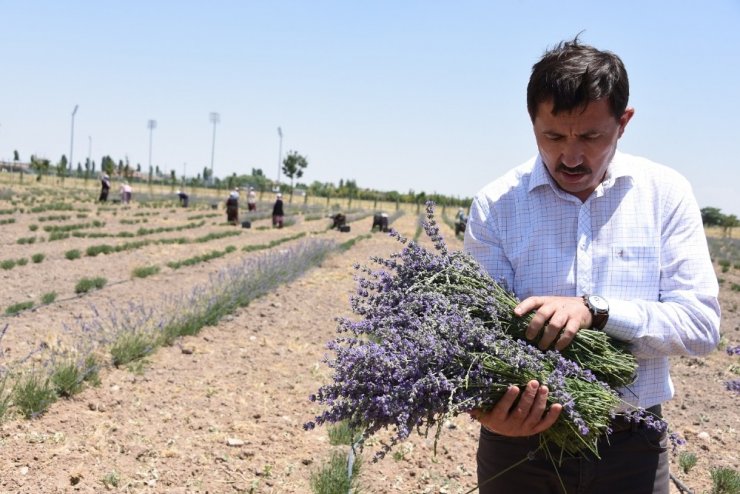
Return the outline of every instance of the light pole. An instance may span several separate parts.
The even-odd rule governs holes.
[[[148,164],[150,170],[152,166],[152,159],[151,161],[152,153],[152,138],[153,130],[157,127],[157,123],[156,120],[150,119],[147,123],[147,128],[148,126],[150,136],[149,137],[149,162]]]
[[[280,179],[282,156],[282,143],[283,135],[280,125],[277,129],[277,130],[279,137],[279,149],[278,160],[277,179],[277,183],[278,193],[279,191],[280,183]]]
[[[75,116],[79,105],[76,104],[71,114],[71,134],[70,153],[69,164],[70,170],[73,165],[73,155],[74,133],[74,126]]]
[[[220,114],[216,112],[210,112],[209,119],[213,126],[212,150],[211,157],[211,170],[209,181],[212,185],[214,181],[214,162],[215,146],[216,126],[220,121]]]

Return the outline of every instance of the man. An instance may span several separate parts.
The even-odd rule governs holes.
[[[626,70],[618,56],[580,43],[577,38],[552,48],[534,65],[527,90],[527,103],[539,154],[482,189],[473,201],[464,246],[495,279],[503,281],[522,301],[514,311],[519,316],[536,311],[526,335],[531,339],[542,333],[540,347],[563,350],[581,328],[596,328],[627,344],[639,362],[637,381],[621,391],[625,402],[660,415],[660,405],[675,393],[669,376],[668,357],[672,355],[704,355],[716,348],[719,338],[718,283],[710,261],[699,209],[688,182],[673,170],[645,159],[617,152],[617,143],[635,112],[628,104],[629,88]],[[548,388],[532,380],[522,390],[513,385],[492,410],[471,412],[482,424],[477,457],[480,493],[523,492],[530,494],[563,492],[594,493],[669,493],[667,435],[642,426],[630,427],[619,414],[610,425],[614,432],[599,443],[599,458],[590,455],[552,460],[539,449],[539,435],[558,419],[563,405],[546,406]]]

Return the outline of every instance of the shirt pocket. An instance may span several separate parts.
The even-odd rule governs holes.
[[[612,246],[611,257],[608,268],[609,290],[612,296],[627,300],[631,299],[658,300],[660,281],[660,264],[659,249],[654,246]]]

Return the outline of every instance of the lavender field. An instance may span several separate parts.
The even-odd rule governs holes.
[[[302,428],[319,410],[307,397],[331,376],[323,360],[325,344],[335,336],[336,316],[350,316],[349,296],[356,290],[353,265],[399,250],[398,242],[383,233],[371,233],[373,204],[353,206],[348,234],[329,229],[332,205],[296,203],[288,208],[291,225],[274,230],[266,213],[269,197],[261,203],[249,229],[226,224],[224,211],[216,196],[182,209],[167,191],[127,205],[96,203],[95,191],[34,184],[0,183],[0,350],[1,406],[7,404],[0,426],[0,492],[310,493],[312,477],[339,446],[331,445],[326,427],[307,432]],[[711,467],[722,466],[738,469],[738,395],[728,383],[738,380],[739,357],[725,350],[739,346],[740,258],[730,259],[727,270],[720,253],[714,259],[721,285],[723,348],[706,359],[676,358],[672,366],[678,396],[665,407],[670,426],[688,441],[682,451],[696,454],[696,465],[685,472],[674,455],[672,473],[694,492],[711,492]],[[414,435],[378,464],[363,456],[359,482],[362,492],[464,493],[475,487],[476,425],[461,415],[444,426],[436,457],[432,453],[433,439]],[[26,415],[9,398],[15,385],[29,375],[47,375],[61,362],[76,362],[83,371],[97,374],[79,392]],[[410,239],[418,235],[418,214],[411,207],[391,225]],[[450,249],[463,247],[447,224],[439,222]],[[141,350],[130,361],[111,350],[121,347]],[[93,366],[85,364],[88,355],[97,357]],[[386,211],[394,214],[396,205],[385,205]]]

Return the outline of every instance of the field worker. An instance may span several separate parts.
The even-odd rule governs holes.
[[[238,216],[238,201],[239,195],[237,190],[232,190],[229,195],[226,202],[227,222],[236,225],[239,223]]]
[[[249,187],[247,198],[248,211],[256,211],[256,209],[257,197],[253,187]]]
[[[101,190],[99,198],[99,202],[107,202],[108,196],[111,186],[110,178],[107,174],[103,174],[101,178]]]
[[[129,183],[124,181],[121,185],[120,188],[121,202],[125,204],[129,204],[132,197],[132,188]]]
[[[718,282],[710,260],[699,208],[687,180],[669,167],[617,151],[617,143],[636,111],[628,105],[629,87],[627,73],[619,56],[581,43],[577,37],[548,50],[533,67],[527,89],[527,103],[538,154],[483,188],[473,200],[465,236],[465,250],[474,256],[495,279],[503,281],[521,301],[514,311],[518,317],[536,311],[525,335],[531,340],[541,333],[540,348],[564,349],[581,328],[595,328],[626,344],[638,360],[637,381],[628,388],[620,390],[624,401],[660,416],[662,403],[672,398],[674,390],[669,373],[670,355],[702,356],[716,349],[719,339]],[[555,451],[557,468],[539,446],[539,433],[551,427],[563,409],[561,403],[546,407],[548,387],[532,380],[520,389],[513,385],[491,411],[474,410],[470,413],[481,422],[477,459],[480,493],[520,492],[529,494],[560,493],[669,493],[667,436],[642,424],[632,427],[619,412],[609,425],[613,432],[598,443],[599,458],[589,453],[573,458]]]
[[[179,199],[180,205],[185,208],[189,206],[188,205],[189,198],[188,194],[183,191],[178,189],[176,193]]]
[[[282,228],[284,220],[284,213],[282,195],[281,193],[277,193],[275,202],[273,206],[272,219],[273,227]]]

